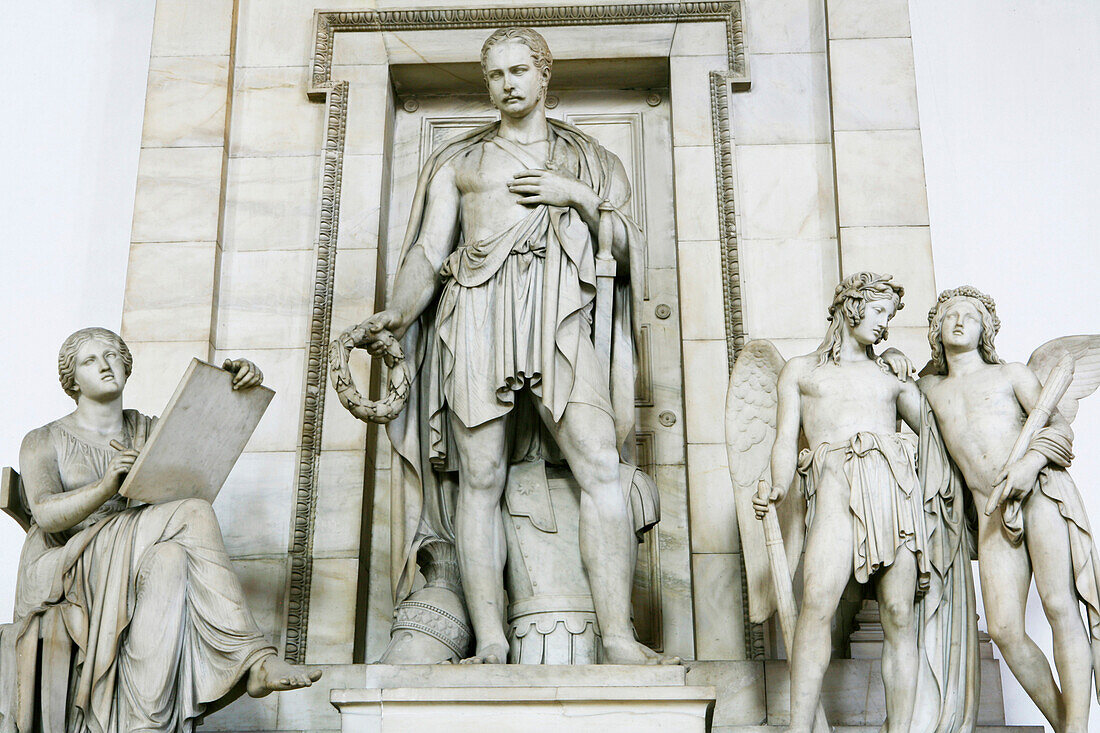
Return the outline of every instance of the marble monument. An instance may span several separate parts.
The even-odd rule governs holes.
[[[510,0],[158,0],[121,331],[138,365],[125,387],[129,406],[156,412],[192,357],[219,364],[229,355],[262,364],[266,383],[278,392],[213,506],[227,556],[258,629],[288,663],[324,671],[319,683],[287,695],[245,696],[205,716],[200,729],[218,731],[378,730],[427,715],[484,728],[489,710],[556,730],[566,720],[593,725],[589,713],[633,731],[639,721],[724,732],[791,722],[788,666],[752,496],[732,481],[724,426],[727,379],[751,339],[769,341],[787,359],[820,344],[834,285],[853,272],[894,272],[908,303],[890,322],[890,342],[921,364],[929,354],[922,312],[936,301],[907,3],[863,0],[516,4]],[[612,260],[630,221],[645,237],[645,256],[611,289],[611,309],[602,308],[599,271],[592,322],[602,338],[631,334],[632,357],[581,374],[628,373],[633,383],[608,379],[616,451],[637,469],[628,481],[617,459],[603,477],[599,532],[619,555],[594,589],[585,574],[580,515],[590,513],[574,460],[509,463],[498,536],[468,556],[455,551],[457,495],[414,487],[410,471],[433,461],[430,443],[412,458],[389,438],[405,424],[449,424],[429,413],[417,370],[416,325],[386,344],[381,359],[351,348],[365,338],[364,316],[397,306],[404,250],[427,226],[428,180],[444,186],[447,146],[504,149],[476,138],[503,113],[540,97],[552,135],[572,138],[577,159],[595,152],[599,161],[580,180],[601,199],[539,172],[494,197],[539,195],[530,186],[579,205],[499,207],[517,218],[484,220],[489,236],[543,208],[561,210],[568,240],[599,250],[603,176],[614,167],[610,219]],[[885,629],[879,604],[845,589],[828,639],[834,655],[822,679],[821,707],[832,726],[880,726],[888,716],[881,682]],[[496,29],[534,28],[553,51],[553,86],[494,103],[487,94],[480,49]],[[979,726],[1004,726],[998,661],[985,637],[967,638],[969,618],[938,626],[926,653],[950,637],[965,640],[929,665],[938,670],[966,655],[968,673],[982,678],[972,720]],[[593,661],[596,631],[625,639],[624,616],[632,621],[638,642],[685,665],[549,664]],[[803,522],[790,494],[778,507],[789,556],[796,566]],[[509,654],[520,665],[368,664]],[[945,502],[958,485],[930,466],[921,486],[936,486]],[[462,564],[474,566],[476,611],[467,619]],[[941,608],[935,564],[921,608]],[[464,516],[482,522],[501,505],[498,495]],[[529,374],[515,408],[538,410]],[[569,572],[549,571],[551,564],[512,561],[534,550]],[[503,254],[514,266],[547,267],[530,254]],[[532,167],[546,160],[536,134],[518,143],[536,143]],[[918,685],[916,711],[956,708],[925,704]],[[530,57],[525,43],[496,45]],[[471,352],[487,345],[474,339],[457,344]],[[947,687],[970,696],[962,677]]]

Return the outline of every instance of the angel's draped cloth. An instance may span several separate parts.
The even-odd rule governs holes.
[[[609,375],[601,371],[593,342],[593,320],[608,315],[593,313],[596,292],[595,239],[581,215],[570,207],[536,205],[526,217],[477,242],[459,241],[441,268],[441,292],[406,333],[402,343],[411,364],[412,383],[406,409],[388,425],[388,433],[395,453],[390,480],[395,501],[391,550],[394,559],[392,579],[395,601],[403,600],[413,589],[418,551],[432,542],[454,543],[453,512],[457,462],[450,435],[452,414],[467,428],[509,415],[517,407],[516,392],[527,387],[553,421],[560,420],[569,403],[587,403],[612,414],[620,449],[633,431],[635,319],[644,271],[644,239],[638,227],[625,212],[631,194],[619,159],[581,131],[555,120],[548,120],[549,164],[589,185],[604,201],[600,208],[613,218],[629,254],[629,272],[615,278]],[[420,175],[398,268],[419,238],[430,182],[443,166],[463,155],[477,156],[489,144],[516,158],[516,170],[547,167],[508,141],[497,138],[498,122],[456,137],[432,154]],[[539,448],[537,436],[516,436],[512,456],[553,458],[552,447]]]
[[[1100,563],[1086,510],[1080,493],[1066,469],[1073,459],[1072,446],[1073,435],[1070,427],[1065,422],[1042,428],[1030,442],[1027,449],[1038,452],[1049,461],[1038,475],[1036,489],[1055,502],[1066,526],[1075,590],[1079,600],[1085,606],[1093,659],[1094,677],[1098,699],[1100,699]],[[1003,529],[1014,542],[1019,543],[1025,535],[1024,514],[1017,499],[1007,503],[1003,516]]]
[[[191,731],[207,704],[226,696],[257,660],[276,651],[262,635],[246,605],[243,590],[228,557],[209,502],[195,499],[126,508],[125,500],[117,496],[66,533],[51,534],[32,523],[20,559],[13,624],[0,627],[0,732],[30,732],[36,699],[36,663],[39,631],[46,613],[59,614],[76,653],[70,676],[67,730],[82,733],[125,733],[138,730]],[[116,450],[89,442],[57,420],[41,429],[56,455],[62,490],[69,491],[101,479]],[[131,410],[124,410],[124,435],[128,448],[142,445],[154,420]],[[139,605],[149,603],[162,615],[156,638],[128,633]],[[158,549],[170,544],[177,562],[163,565],[152,560]],[[176,568],[168,577],[148,578],[169,567]]]
[[[860,433],[848,441],[803,452],[799,466],[808,500],[807,522],[813,519],[813,492],[831,455],[851,488],[850,508],[853,526],[853,573],[862,582],[893,562],[899,549],[906,547],[916,554],[918,581],[914,594],[917,610],[919,664],[917,683],[917,698],[912,729],[924,733],[950,733],[973,730],[976,723],[978,696],[978,649],[974,590],[970,564],[974,541],[967,522],[965,487],[950,461],[927,401],[922,396],[920,428],[915,436]]]
[[[802,489],[807,501],[807,528],[814,522],[817,489],[830,472],[850,489],[849,505],[852,528],[853,573],[858,582],[865,583],[878,571],[893,564],[899,550],[904,548],[914,553],[917,565],[918,581],[917,596],[923,596],[929,585],[930,567],[926,549],[927,537],[922,494],[915,468],[916,436],[898,434],[879,434],[861,431],[845,442],[820,444],[813,450],[805,449],[800,453],[798,467]]]

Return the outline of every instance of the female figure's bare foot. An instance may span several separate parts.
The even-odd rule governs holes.
[[[503,664],[507,663],[508,644],[499,642],[494,644],[478,645],[474,656],[461,660],[459,664]]]
[[[631,638],[622,638],[604,637],[602,641],[604,652],[605,662],[611,664],[652,665],[674,665],[681,664],[682,660],[678,657],[668,657],[661,655],[642,644]]]
[[[309,669],[305,666],[291,665],[280,658],[278,654],[273,653],[264,657],[252,665],[248,674],[247,691],[250,696],[260,698],[274,691],[283,691],[307,687],[320,678],[323,673],[318,669]]]

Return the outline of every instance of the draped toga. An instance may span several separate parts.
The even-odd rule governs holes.
[[[922,396],[918,435],[859,433],[846,442],[822,445],[800,454],[799,471],[808,502],[807,523],[812,522],[816,492],[825,471],[840,471],[851,491],[849,506],[853,530],[853,574],[862,583],[895,561],[898,550],[906,548],[914,552],[917,568],[917,586],[913,597],[917,605],[919,667],[916,683],[916,702],[911,730],[923,733],[960,733],[973,730],[977,720],[979,667],[974,587],[970,564],[974,553],[973,536],[968,524],[966,494],[959,473],[950,460],[927,400]]]
[[[915,554],[918,576],[918,595],[923,595],[928,586],[930,569],[925,548],[926,535],[923,499],[915,468],[916,438],[896,433],[883,435],[861,431],[847,441],[836,443],[822,443],[813,450],[803,450],[799,456],[798,471],[807,503],[807,528],[815,516],[816,494],[825,474],[839,468],[850,491],[849,503],[853,541],[853,575],[859,583],[866,583],[878,571],[893,564],[899,550],[905,548]]]
[[[35,703],[35,671],[39,629],[44,613],[60,613],[76,653],[69,680],[70,700],[67,729],[80,733],[129,733],[133,731],[191,731],[207,704],[224,697],[259,659],[276,652],[257,627],[247,607],[242,588],[227,555],[208,501],[196,499],[127,507],[125,499],[116,495],[83,521],[63,533],[48,533],[33,522],[20,557],[14,620],[0,635],[0,732],[29,731]],[[90,441],[69,428],[64,418],[40,428],[55,453],[62,491],[70,491],[102,479],[116,450]],[[146,562],[156,548],[171,542],[186,555],[186,573],[178,602],[170,605],[164,598],[145,598],[142,593],[145,574],[154,571]],[[165,604],[159,639],[144,639],[128,633],[138,603]],[[141,447],[155,420],[130,409],[123,412],[126,447]]]
[[[411,362],[412,385],[406,409],[387,427],[394,453],[391,475],[393,500],[391,548],[394,598],[400,601],[412,591],[418,551],[429,542],[454,542],[453,513],[457,463],[449,432],[452,414],[468,428],[508,415],[516,406],[516,392],[527,387],[554,421],[560,420],[569,403],[588,403],[613,415],[619,447],[624,445],[634,426],[634,312],[640,304],[640,289],[630,287],[643,281],[644,240],[638,227],[624,211],[631,195],[619,159],[581,131],[557,121],[548,119],[549,162],[529,160],[514,144],[496,138],[499,122],[478,128],[444,145],[431,156],[420,175],[399,266],[418,239],[430,182],[444,165],[489,144],[517,159],[517,169],[552,167],[589,185],[604,201],[603,207],[617,220],[616,230],[625,232],[630,276],[621,271],[615,282],[610,374],[601,371],[593,343],[593,319],[607,314],[593,314],[596,289],[595,238],[580,214],[570,207],[535,205],[525,217],[476,242],[459,241],[441,269],[441,291],[403,338],[404,353]]]

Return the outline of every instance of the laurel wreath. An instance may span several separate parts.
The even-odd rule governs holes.
[[[331,342],[329,348],[330,379],[342,405],[357,418],[364,421],[385,424],[396,418],[406,404],[411,386],[411,382],[402,347],[392,333],[384,329],[374,333],[360,324],[347,329]],[[383,345],[382,358],[389,371],[387,395],[381,400],[375,401],[364,398],[356,387],[349,368],[349,361],[352,350],[356,348],[366,348],[376,342]]]

